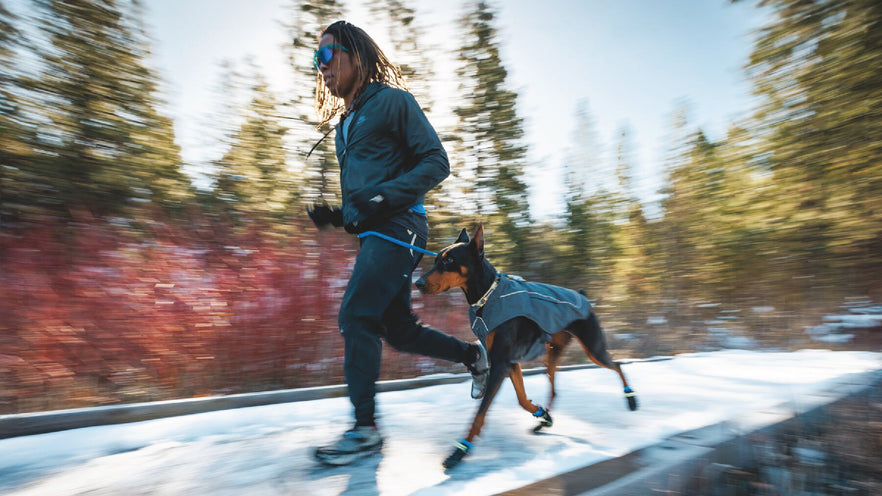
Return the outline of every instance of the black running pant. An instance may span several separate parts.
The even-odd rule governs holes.
[[[361,238],[361,246],[339,311],[339,325],[345,342],[344,371],[350,399],[354,407],[356,424],[367,425],[373,424],[375,415],[375,384],[379,377],[382,350],[381,337],[398,350],[455,362],[465,362],[469,344],[421,324],[411,309],[411,295],[412,273],[421,258],[421,254],[374,236]],[[405,227],[389,223],[376,231],[423,248],[427,241]]]

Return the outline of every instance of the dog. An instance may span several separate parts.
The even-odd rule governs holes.
[[[436,256],[433,267],[413,284],[424,294],[437,294],[453,288],[462,288],[468,302],[473,331],[486,347],[491,365],[481,403],[465,439],[459,440],[453,452],[442,464],[446,469],[454,468],[473,449],[475,438],[480,434],[489,407],[506,376],[512,381],[520,406],[541,422],[533,431],[537,433],[554,424],[549,411],[556,395],[554,384],[555,371],[565,348],[574,337],[582,346],[588,357],[598,365],[616,372],[623,383],[628,408],[633,411],[638,408],[636,395],[630,387],[620,366],[609,354],[602,329],[584,293],[546,284],[533,283],[498,272],[484,256],[484,227],[479,224],[471,240],[464,228],[455,243],[441,250]],[[535,404],[526,396],[520,363],[538,358],[544,352],[551,388],[549,401],[546,408]]]

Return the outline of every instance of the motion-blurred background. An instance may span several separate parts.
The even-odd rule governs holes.
[[[0,414],[342,383],[342,346],[335,315],[358,246],[343,232],[318,232],[305,217],[305,204],[338,201],[338,174],[332,139],[324,140],[308,160],[304,154],[321,136],[312,107],[315,72],[311,59],[322,27],[340,18],[349,18],[373,35],[403,70],[447,146],[453,174],[427,199],[434,250],[452,241],[460,229],[484,222],[491,261],[506,272],[589,291],[618,357],[639,357],[732,347],[879,349],[882,253],[882,4],[876,0],[773,0],[758,2],[544,2],[530,11],[523,2],[430,6],[430,2],[300,0],[268,2],[151,2],[117,0],[0,0]],[[186,88],[180,66],[204,64],[187,49],[219,34],[208,25],[215,15],[240,16],[236,39],[254,39],[266,34],[249,23],[267,11],[281,42],[266,48],[281,55],[282,67],[265,67],[253,59],[212,60],[214,72],[198,74],[212,90],[197,95],[211,104],[185,116]],[[464,297],[454,293],[429,299],[414,295],[419,317],[446,332],[470,340]],[[386,350],[382,378],[462,371],[460,367]],[[713,113],[695,107],[702,67],[719,69],[717,57],[727,57],[729,86],[708,77]],[[617,121],[607,107],[642,101],[664,86],[673,97],[636,106],[661,105],[666,116],[623,109]],[[157,41],[154,31],[173,33],[176,7],[182,16],[202,11],[182,33]],[[738,29],[722,43],[732,51],[717,50],[714,23]],[[628,81],[630,90],[597,84],[612,74]],[[689,26],[705,27],[694,36],[676,37]],[[654,74],[640,73],[638,65],[651,63]],[[664,58],[649,48],[669,46]]]

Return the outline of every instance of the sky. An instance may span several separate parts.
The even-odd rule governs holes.
[[[809,350],[793,352],[725,351],[678,355],[671,360],[625,364],[624,371],[638,395],[640,409],[628,412],[617,375],[605,369],[587,369],[558,372],[553,426],[538,436],[530,431],[537,421],[519,407],[512,387],[506,382],[494,401],[474,450],[457,468],[445,473],[440,464],[467,430],[478,404],[469,397],[469,382],[378,394],[379,425],[386,442],[381,453],[348,467],[324,468],[312,461],[313,447],[330,442],[351,424],[351,407],[344,397],[205,413],[127,424],[87,428],[0,440],[0,493],[9,496],[101,496],[127,494],[230,496],[243,494],[325,496],[486,495],[512,489],[665,441],[679,433],[723,423],[710,431],[717,435],[746,433],[848,394],[878,375],[882,365],[882,353]],[[526,392],[537,401],[545,401],[549,385],[544,375],[525,376]],[[694,435],[690,445],[708,446],[700,435]]]
[[[727,0],[618,0],[559,0],[549,1],[511,0],[496,3],[503,59],[509,72],[509,88],[518,92],[519,113],[525,120],[530,166],[526,177],[531,187],[531,206],[539,218],[551,216],[562,207],[562,164],[574,135],[576,107],[583,101],[601,139],[597,154],[609,165],[619,131],[624,125],[630,130],[634,153],[637,196],[650,202],[661,184],[663,164],[674,111],[686,104],[692,126],[702,128],[712,139],[724,138],[728,125],[750,114],[751,90],[742,70],[752,49],[752,32],[763,23],[763,13],[750,0],[732,4]],[[292,22],[293,0],[152,0],[147,3],[148,25],[156,41],[155,64],[165,82],[170,113],[174,119],[185,162],[197,163],[211,158],[212,122],[210,117],[220,82],[220,62],[227,59],[237,64],[251,56],[277,91],[284,92],[291,79],[281,45],[288,42],[282,22]],[[415,0],[416,22],[428,42],[447,48],[456,43],[455,21],[463,12],[462,3]],[[453,56],[436,59],[438,104],[432,118],[438,128],[451,120],[452,95],[456,90]],[[371,32],[371,23],[361,3],[353,2],[346,19],[367,29],[387,51],[391,51],[384,33]]]

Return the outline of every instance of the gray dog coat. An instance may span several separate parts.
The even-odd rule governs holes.
[[[524,356],[515,358],[517,362],[534,360],[543,353],[545,346],[553,334],[568,327],[573,321],[590,318],[591,312],[591,305],[585,297],[576,291],[544,283],[528,282],[522,279],[500,273],[492,285],[480,300],[470,306],[469,313],[472,332],[478,337],[485,346],[487,335],[503,323],[517,317],[524,317],[534,322],[542,330],[541,339],[536,342]]]

